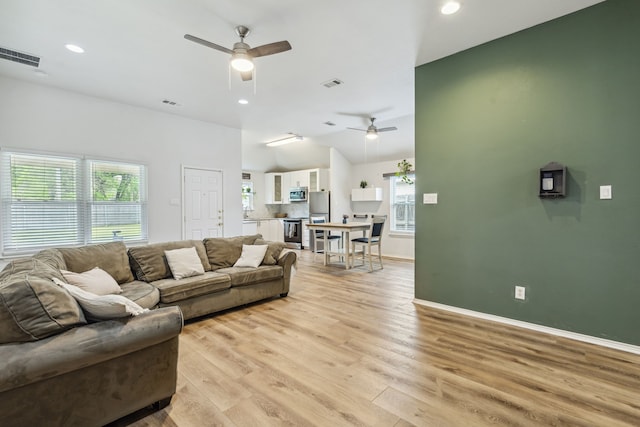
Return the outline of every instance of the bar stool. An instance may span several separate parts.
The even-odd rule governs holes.
[[[324,242],[324,236],[325,230],[315,230],[314,243],[313,245],[314,259],[315,262],[315,257],[318,252],[318,241]],[[330,232],[326,231],[329,248],[327,249],[331,249],[331,243],[335,241],[339,244],[342,238],[340,235],[331,235]],[[310,219],[312,224],[320,224],[326,222],[324,217],[311,217]],[[327,248],[323,248],[323,254]]]
[[[380,266],[380,269],[383,269],[381,254],[381,245],[382,233],[385,221],[385,217],[374,217],[371,222],[371,226],[367,237],[351,239],[353,257],[355,261],[356,245],[362,246],[362,266],[365,262],[365,249],[367,253],[369,261],[369,271],[373,271],[372,253],[371,246],[378,246],[378,258]]]

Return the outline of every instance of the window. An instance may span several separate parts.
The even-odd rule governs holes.
[[[254,209],[254,197],[253,182],[249,181],[242,181],[242,206],[244,212],[251,211]]]
[[[91,193],[88,202],[90,209],[90,242],[104,242],[114,240],[146,240],[147,235],[146,222],[142,220],[146,215],[146,198],[144,192],[145,167],[140,165],[98,161],[88,161]]]
[[[390,200],[391,204],[390,209],[391,213],[390,230],[392,232],[411,233],[412,235],[415,231],[415,174],[406,175],[412,183],[411,184],[403,180],[400,176],[390,176]]]
[[[76,157],[14,152],[2,152],[0,163],[0,195],[2,213],[1,255],[11,255],[34,252],[45,247],[70,246],[116,240],[145,241],[147,237],[145,167],[140,165],[87,160]]]

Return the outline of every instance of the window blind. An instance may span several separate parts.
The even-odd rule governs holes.
[[[3,213],[2,218],[2,253],[6,255],[29,252],[47,246],[57,246],[78,245],[84,242],[83,224],[79,219],[83,217],[83,205],[80,197],[81,191],[81,178],[80,159],[69,157],[46,156],[21,153],[2,152],[0,173],[2,180],[0,187]]]
[[[2,256],[8,256],[29,253],[48,247],[73,246],[117,240],[143,242],[148,239],[147,223],[146,167],[142,165],[100,160],[85,160],[79,157],[36,154],[26,152],[0,151],[0,199],[2,218],[0,239]]]

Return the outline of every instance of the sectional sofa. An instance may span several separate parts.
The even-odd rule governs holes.
[[[32,257],[12,261],[0,273],[0,425],[5,426],[101,426],[152,404],[157,408],[166,406],[175,392],[177,375],[178,337],[184,321],[267,298],[287,295],[296,253],[284,251],[284,244],[263,241],[260,235],[160,243],[128,248],[121,241],[75,248],[46,249]],[[123,291],[119,294],[136,303],[142,311],[137,315],[97,321],[85,312],[67,289],[54,283],[66,280],[63,272],[83,273],[97,267],[106,271]],[[179,248],[196,252],[200,270],[197,275],[176,279],[168,255]],[[267,248],[257,267],[234,266],[245,255],[244,246]]]

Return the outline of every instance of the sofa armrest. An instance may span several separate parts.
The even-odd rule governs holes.
[[[297,266],[297,254],[292,251],[288,251],[281,254],[276,264],[283,267],[283,291],[281,295],[285,295],[289,292],[290,286],[290,282],[292,274],[292,270]]]
[[[0,392],[29,384],[116,358],[171,339],[179,335],[183,326],[183,317],[179,307],[166,307],[144,313],[138,316],[121,319],[103,321],[71,329],[63,333],[34,342],[5,344],[0,346],[0,359],[4,365],[0,372]]]

